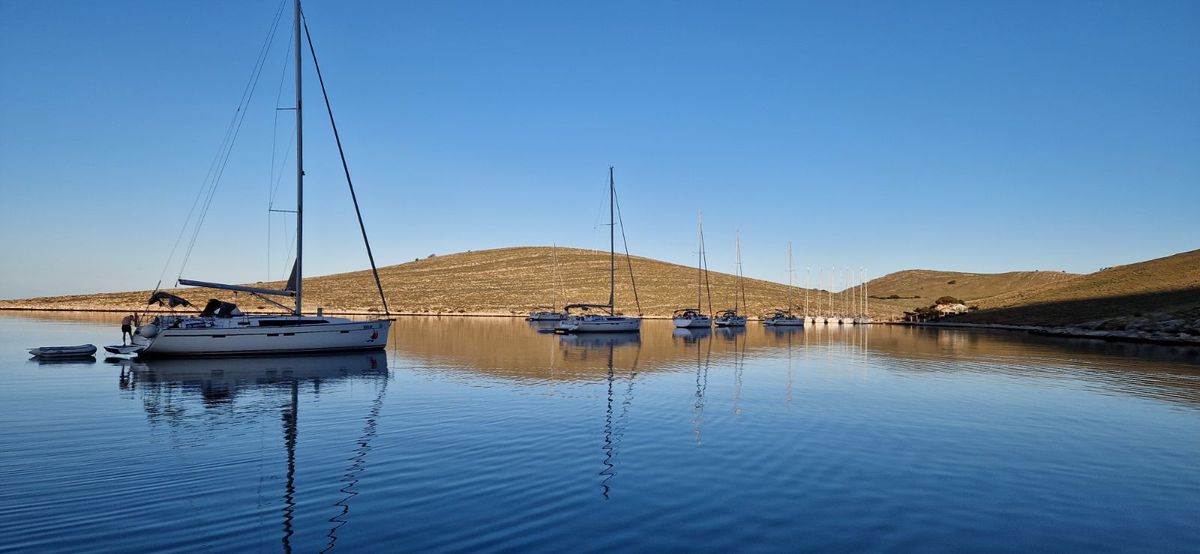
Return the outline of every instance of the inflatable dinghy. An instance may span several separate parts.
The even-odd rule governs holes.
[[[47,346],[29,349],[30,356],[40,359],[61,359],[84,358],[91,358],[97,350],[96,346],[89,344],[84,345],[70,346]]]

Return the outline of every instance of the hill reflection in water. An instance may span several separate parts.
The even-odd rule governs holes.
[[[1122,391],[1200,404],[1200,388],[1195,372],[1200,362],[1200,352],[1192,348],[1039,337],[1018,333],[889,326],[816,326],[805,328],[770,327],[752,323],[747,328],[675,329],[667,321],[647,320],[640,334],[557,335],[538,332],[539,324],[506,318],[400,318],[394,326],[389,349],[393,356],[429,370],[461,372],[518,381],[592,381],[604,379],[608,348],[611,344],[616,368],[638,367],[643,372],[694,370],[697,345],[703,350],[706,364],[727,368],[749,359],[790,360],[794,370],[806,364],[837,365],[847,370],[877,368],[906,373],[951,372],[980,372],[1028,377],[1061,377],[1066,374]]]
[[[28,361],[19,346],[100,342],[117,330],[108,319],[0,317],[0,445],[0,470],[9,476],[0,501],[22,524],[5,530],[6,546],[17,551],[171,550],[251,551],[611,551],[615,550],[814,551],[948,550],[957,551],[1186,551],[1200,541],[1200,475],[1195,470],[1200,434],[1200,363],[1189,349],[1054,339],[1014,333],[881,326],[675,330],[668,321],[646,321],[641,334],[557,336],[508,318],[399,318],[387,352],[279,358],[226,358],[42,365]]]

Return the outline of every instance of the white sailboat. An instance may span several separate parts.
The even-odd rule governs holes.
[[[867,273],[865,267],[860,269],[862,275],[859,296],[861,303],[861,312],[859,316],[855,321],[858,324],[871,324],[873,321],[869,314],[869,297],[867,291]]]
[[[786,310],[778,310],[764,319],[764,325],[773,326],[803,327],[805,322],[804,318],[793,315],[793,302],[792,297],[794,289],[793,282],[793,272],[792,245],[790,241],[788,243],[788,305]]]
[[[557,249],[556,244],[552,246],[552,254],[554,269],[556,291],[555,296],[555,302],[548,306],[540,306],[534,311],[530,312],[526,318],[527,321],[543,322],[546,321],[560,321],[568,317],[564,312],[556,311],[555,308],[558,302],[558,291],[561,291],[561,280],[559,274],[559,268],[557,254]]]
[[[705,261],[702,220],[698,214],[698,234],[697,289],[697,302],[695,308],[686,308],[675,310],[672,319],[675,328],[708,328],[712,326],[712,317],[702,311],[703,286],[707,280],[707,275],[704,267]],[[711,313],[711,291],[710,293],[709,309]]]
[[[342,318],[303,315],[302,290],[304,173],[303,169],[302,38],[307,36],[299,0],[293,1],[296,137],[296,259],[286,286],[280,290],[179,279],[179,285],[204,287],[248,293],[283,308],[291,310],[290,314],[268,315],[244,315],[235,304],[214,299],[196,316],[163,316],[137,328],[133,341],[140,357],[167,357],[290,354],[382,349],[386,347],[391,319],[358,321]],[[151,298],[150,303],[165,303],[171,306],[190,305],[186,300],[164,292],[156,292]],[[386,315],[387,305],[368,242],[367,250]],[[294,297],[294,309],[271,299],[271,296]],[[364,241],[366,234],[351,183],[351,191]],[[318,79],[320,74],[310,36],[308,41]],[[339,151],[341,146],[330,108],[329,113]],[[342,163],[349,182],[349,172],[343,152]]]
[[[836,293],[834,291],[837,286],[837,273],[836,266],[832,266],[829,281],[829,313],[828,324],[833,325],[840,325],[841,318],[836,301]]]
[[[740,306],[746,308],[744,279],[742,268],[740,249],[740,231],[735,234],[735,247],[737,282],[737,286],[734,296],[734,308],[720,312],[717,316],[714,322],[717,327],[745,327],[747,320],[746,316],[740,315],[738,310],[740,301]]]
[[[855,319],[851,314],[853,310],[850,299],[850,295],[852,291],[850,273],[850,269],[845,269],[843,273],[843,279],[844,289],[840,294],[843,314],[840,319],[840,324],[845,325],[854,325]]]
[[[615,200],[615,182],[611,165],[609,169],[610,177],[610,294],[606,304],[588,304],[584,303],[567,305],[564,309],[568,315],[554,327],[556,333],[621,332],[640,332],[641,317],[625,316],[617,313],[615,309]],[[591,313],[591,310],[598,310],[602,313]],[[572,313],[572,310],[577,310],[582,313]]]
[[[816,315],[811,318],[811,323],[814,325],[823,325],[827,323],[827,318],[821,306],[822,305],[820,292],[821,288],[816,291],[816,296],[814,304],[816,304],[816,311],[822,315]],[[824,286],[823,269],[818,268],[818,277],[817,282],[819,287]]]

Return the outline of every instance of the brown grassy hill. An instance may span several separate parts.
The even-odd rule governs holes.
[[[1074,325],[1088,322],[1103,325],[1103,320],[1114,319],[1113,325],[1123,326],[1138,318],[1152,318],[1158,320],[1181,318],[1190,321],[1200,318],[1200,249],[1162,258],[1106,269],[1036,289],[1012,291],[992,297],[980,303],[982,310],[976,313],[958,317],[954,321],[993,323],[1046,325]]]
[[[972,304],[984,303],[990,298],[1011,293],[1031,291],[1073,280],[1079,275],[1062,272],[1042,271],[1023,271],[992,274],[952,272],[929,270],[907,270],[889,274],[868,282],[869,296],[886,298],[894,295],[904,299],[904,303],[912,307],[928,305],[941,296],[952,296]]]
[[[379,269],[392,312],[422,314],[520,314],[542,305],[582,302],[599,303],[607,302],[609,261],[608,252],[567,248],[557,248],[558,272],[553,261],[554,250],[548,247],[517,247],[445,255]],[[695,304],[696,268],[633,256],[632,265],[643,312],[646,316],[666,316],[674,309]],[[321,307],[330,312],[365,312],[379,309],[378,296],[369,270],[304,279],[305,305],[309,311]],[[141,307],[150,291],[129,292],[0,301],[0,308],[123,310]],[[787,285],[747,278],[745,283],[750,315],[758,315],[787,303]],[[625,256],[618,256],[617,287],[617,310],[631,314],[637,312]],[[727,274],[711,272],[713,307],[718,310],[731,307],[737,278]],[[232,299],[232,293],[192,288],[172,291],[201,304],[209,297]],[[885,319],[901,313],[904,303],[879,301],[870,303],[873,318]],[[235,301],[245,309],[271,311],[271,305],[241,293]],[[792,293],[802,309],[804,290],[796,287]],[[281,288],[283,283],[255,283],[262,288]]]

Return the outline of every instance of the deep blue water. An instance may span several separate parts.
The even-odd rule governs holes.
[[[640,338],[574,338],[540,334],[518,319],[400,318],[386,353],[300,358],[38,364],[23,349],[39,345],[113,342],[119,334],[114,317],[0,316],[0,551],[613,551],[983,551],[1194,552],[1200,542],[1200,353],[1184,349],[1056,340],[1014,334],[885,327],[777,332],[753,324],[743,333],[674,334],[667,322],[647,322]]]

